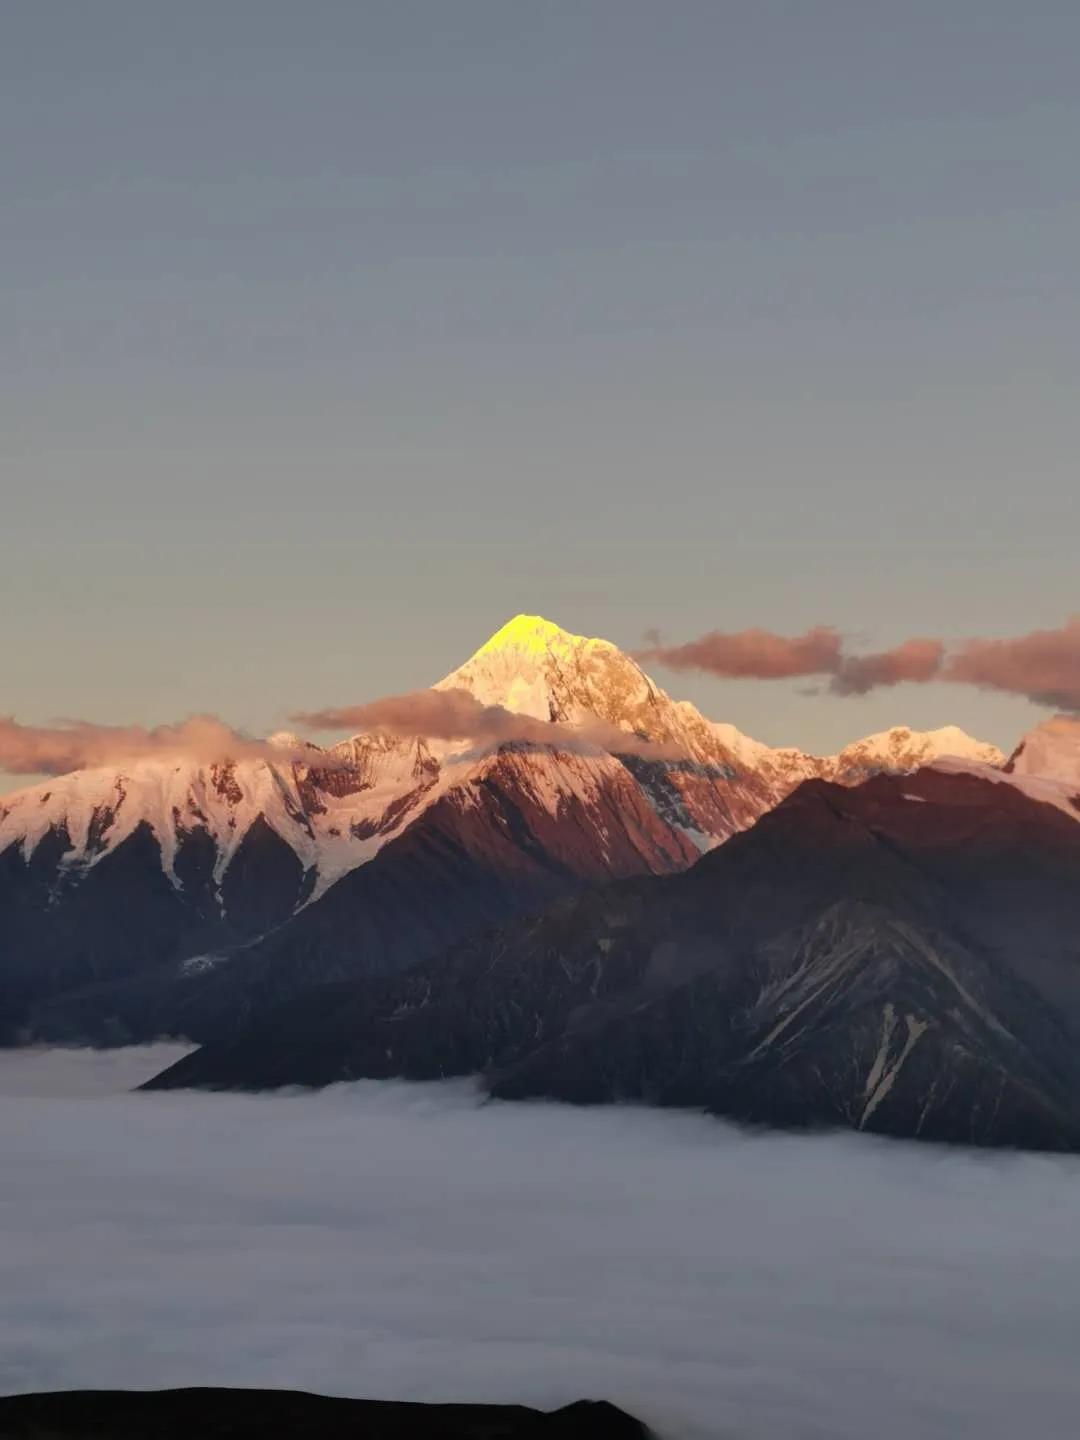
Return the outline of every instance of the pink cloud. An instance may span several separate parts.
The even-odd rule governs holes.
[[[955,683],[968,684],[1024,696],[1038,704],[1072,710],[1080,710],[1080,617],[1072,617],[1058,629],[1034,631],[1022,636],[997,640],[971,639],[958,646],[946,664],[943,678]]]
[[[317,752],[302,742],[278,744],[246,737],[211,715],[197,715],[177,724],[149,728],[140,726],[105,726],[77,720],[60,722],[52,726],[21,725],[13,717],[0,717],[0,771],[12,774],[64,774],[75,770],[135,762],[142,759],[174,757],[206,764],[243,759],[260,759],[282,763],[309,763]]]
[[[888,650],[864,655],[849,655],[842,658],[831,682],[833,692],[841,695],[864,694],[875,688],[894,685],[904,682],[925,683],[939,677],[945,654],[944,642],[936,639],[912,638]]]
[[[666,646],[657,643],[637,653],[636,659],[661,664],[673,670],[699,670],[724,678],[780,679],[835,672],[842,660],[840,634],[829,626],[816,626],[797,636],[787,637],[759,628],[735,632],[714,631],[682,645]]]
[[[550,746],[570,750],[597,748],[617,753],[640,753],[660,757],[668,752],[663,746],[599,721],[571,726],[514,713],[500,706],[484,705],[464,689],[420,690],[352,706],[297,713],[291,717],[292,722],[314,730],[345,730],[353,732],[381,732],[440,740],[495,744],[513,742]]]
[[[694,669],[725,678],[749,677],[779,679],[813,675],[830,676],[829,689],[840,696],[861,695],[880,687],[936,681],[977,686],[1022,696],[1038,704],[1080,711],[1080,617],[1071,617],[1062,627],[1004,639],[972,638],[949,647],[943,639],[917,636],[886,650],[861,655],[846,652],[836,629],[818,625],[800,636],[784,637],[757,628],[731,634],[715,631],[679,646],[655,645],[638,653],[638,659],[652,660],[678,670]]]

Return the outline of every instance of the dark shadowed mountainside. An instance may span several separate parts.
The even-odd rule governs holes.
[[[814,780],[684,875],[624,883],[558,903],[543,915],[476,937],[407,975],[368,984],[320,987],[262,1019],[239,1039],[193,1053],[150,1083],[155,1088],[186,1085],[260,1087],[371,1076],[424,1078],[480,1072],[495,1097],[547,1097],[586,1103],[626,1100],[703,1108],[746,1122],[792,1126],[837,1126],[945,1141],[1058,1149],[1080,1149],[1080,827],[1066,815],[1002,782],[929,769],[907,777],[881,776],[853,789]]]
[[[662,822],[620,764],[569,755],[553,756],[531,747],[505,747],[489,759],[477,780],[440,798],[368,862],[347,874],[319,900],[253,942],[219,954],[108,979],[68,989],[29,1008],[22,1024],[27,1037],[45,1041],[115,1043],[178,1033],[202,1042],[243,1031],[252,1017],[317,985],[391,973],[437,954],[465,936],[612,877],[684,868],[697,852],[686,838]],[[578,773],[585,798],[571,795],[555,810],[536,789],[537,774]],[[100,947],[106,956],[124,898],[117,893]],[[118,953],[137,946],[143,929],[137,923]],[[158,869],[164,901],[181,904]],[[121,849],[100,863],[120,865],[127,853]]]

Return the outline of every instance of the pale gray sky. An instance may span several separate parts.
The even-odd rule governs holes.
[[[631,646],[653,625],[674,641],[712,627],[838,625],[873,647],[916,634],[1007,634],[1059,623],[1077,607],[1074,509],[1080,367],[1080,9],[1068,2],[881,0],[577,0],[573,3],[292,0],[16,0],[6,8],[0,67],[0,488],[1,709],[31,722],[59,715],[154,723],[206,709],[263,732],[294,708],[364,699],[434,681],[519,609]],[[1039,713],[1024,702],[931,685],[847,700],[799,695],[797,686],[722,682],[656,677],[760,738],[826,750],[888,723],[957,723],[1008,746]]]

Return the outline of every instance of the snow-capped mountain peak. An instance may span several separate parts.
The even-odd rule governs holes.
[[[473,658],[508,653],[521,657],[533,656],[539,658],[560,654],[568,655],[588,644],[614,650],[608,642],[578,635],[567,631],[556,624],[539,615],[521,613],[511,618],[482,645]]]
[[[897,726],[868,736],[846,747],[835,757],[830,757],[839,769],[855,772],[861,765],[870,773],[885,768],[895,770],[914,770],[947,758],[965,760],[993,766],[1002,765],[1005,755],[994,745],[976,740],[957,726],[947,726],[923,732],[913,731],[909,726]]]
[[[672,703],[648,678],[634,660],[608,641],[572,634],[540,616],[520,614],[506,623],[473,656],[439,682],[434,689],[464,689],[485,705],[496,706],[537,719],[577,724],[599,719],[618,728],[658,738],[656,710],[661,701],[673,709]]]

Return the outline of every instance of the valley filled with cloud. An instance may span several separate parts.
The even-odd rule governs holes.
[[[901,1437],[1064,1440],[1073,1434],[1077,1394],[1073,1353],[1080,1316],[1080,1268],[1073,1236],[1080,1159],[919,1147],[861,1137],[755,1135],[691,1113],[484,1103],[470,1084],[361,1083],[270,1095],[132,1094],[129,1089],[183,1052],[176,1045],[129,1050],[0,1053],[0,1143],[5,1159],[0,1224],[0,1392],[87,1386],[266,1385],[389,1398],[510,1400],[547,1407],[585,1395],[607,1398],[648,1420],[665,1440]]]

